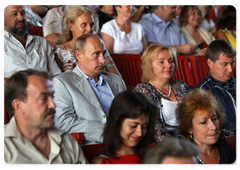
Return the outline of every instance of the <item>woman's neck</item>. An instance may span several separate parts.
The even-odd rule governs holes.
[[[131,22],[129,18],[124,18],[116,17],[115,20],[120,30],[126,32],[126,34],[130,33],[131,31]]]
[[[121,148],[116,151],[116,156],[120,156],[132,154],[135,154],[134,147],[130,147],[122,146]]]

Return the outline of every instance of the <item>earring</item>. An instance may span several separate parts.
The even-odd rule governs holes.
[[[193,134],[189,134],[190,139],[193,140]]]

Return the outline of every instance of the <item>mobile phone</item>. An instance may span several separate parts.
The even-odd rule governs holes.
[[[200,43],[196,45],[200,48],[204,45],[204,42],[200,42]]]

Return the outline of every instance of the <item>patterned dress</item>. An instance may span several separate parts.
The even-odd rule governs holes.
[[[160,119],[160,115],[162,115],[162,105],[161,96],[150,83],[140,83],[142,84],[138,84],[135,88],[135,90],[142,93],[153,103],[158,107],[160,111],[159,114],[160,114],[158,119],[156,120],[155,129],[155,138],[156,142],[162,141],[163,140],[167,137],[172,136],[181,138],[181,135],[179,130],[175,128],[172,128],[170,132],[168,129],[161,118]],[[176,90],[176,96],[179,98],[183,97],[186,94],[190,91],[191,91],[191,89],[186,83],[181,80],[175,80],[170,83],[172,87],[174,87]]]
[[[71,47],[68,42],[64,42],[66,43],[56,45],[56,47],[54,49],[56,57],[56,61],[58,64],[58,65],[63,72],[67,70],[73,70],[75,68],[76,64],[76,60],[74,56],[74,51]],[[114,61],[113,60],[108,52],[106,52],[105,59],[105,63],[106,69],[115,65]]]

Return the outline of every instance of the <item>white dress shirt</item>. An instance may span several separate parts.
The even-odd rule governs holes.
[[[33,36],[29,34],[26,34],[27,38],[26,45],[25,47],[10,33],[5,30],[4,31],[4,78],[8,78],[17,71],[29,69],[30,68],[38,70],[47,71],[53,76],[57,75],[57,74],[61,73],[61,71],[58,66],[54,59],[55,56],[53,51],[51,47],[45,39],[39,36]]]

